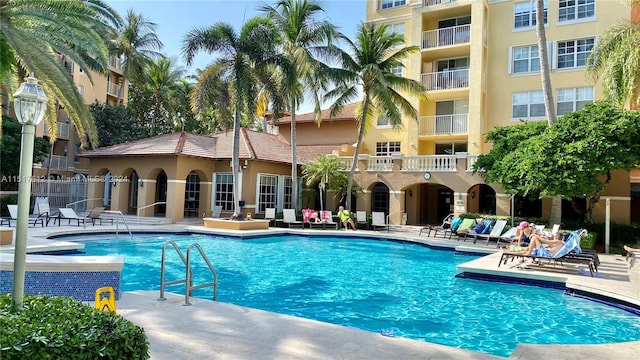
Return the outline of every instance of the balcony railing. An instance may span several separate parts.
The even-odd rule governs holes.
[[[468,154],[467,157],[467,171],[472,171],[473,169],[473,167],[477,161],[479,155],[475,154]]]
[[[401,170],[406,171],[444,171],[453,172],[457,171],[457,157],[454,155],[430,155],[428,156],[403,156]]]
[[[120,94],[120,90],[121,86],[117,84],[111,82],[107,82],[107,93],[114,96],[119,96]]]
[[[57,125],[56,137],[59,139],[69,139],[69,124],[65,123],[58,122]],[[49,129],[46,123],[44,125],[44,133],[45,135],[49,135],[50,133]]]
[[[110,56],[109,59],[109,66],[120,70],[122,69],[121,65],[121,61],[118,57],[114,56]]]
[[[43,159],[42,163],[40,165],[41,168],[48,168],[50,163],[50,169],[55,170],[68,170],[67,161],[67,157],[65,156],[53,155],[51,157],[47,157]]]
[[[367,171],[393,171],[393,161],[391,156],[372,156],[368,158]]]
[[[450,114],[448,115],[424,116],[419,119],[419,135],[423,136],[432,135],[467,134],[468,114]]]
[[[458,0],[423,0],[423,6],[430,6],[442,4],[449,3],[457,1]]]
[[[469,68],[463,69],[449,70],[437,72],[421,74],[421,79],[424,86],[427,91],[454,89],[465,88],[469,87]]]
[[[425,49],[455,45],[466,44],[470,42],[470,24],[456,26],[427,31],[422,32],[422,49]]]

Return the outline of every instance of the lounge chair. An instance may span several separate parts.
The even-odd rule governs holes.
[[[6,223],[10,228],[11,224],[11,220],[18,222],[17,221],[18,217],[18,205],[14,204],[8,204],[7,207],[10,214],[10,218],[5,218],[2,220],[2,224]],[[28,225],[36,226],[39,222],[43,228],[45,223],[46,216],[42,216],[38,215],[37,217],[28,217]]]
[[[47,227],[51,219],[54,219],[50,210],[50,206],[48,202],[39,202],[41,203],[37,203],[38,211],[38,216],[44,218],[45,224]]]
[[[305,224],[307,224],[311,229],[311,217],[314,212],[315,214],[315,210],[311,209],[303,209],[301,210],[303,221],[302,219],[303,225],[304,228]]]
[[[497,220],[491,230],[489,234],[474,234],[474,244],[479,239],[486,239],[486,245],[488,245],[491,239],[495,239],[497,242],[497,246],[499,246],[499,240],[506,225],[507,221],[505,220]],[[470,232],[469,235],[473,235]]]
[[[458,232],[460,231],[469,229],[473,228],[476,224],[476,219],[468,218],[464,218],[458,227],[454,227],[448,230],[445,230],[445,235],[442,237],[446,236],[447,231],[449,234],[449,240],[454,234],[458,237],[464,235],[464,232]]]
[[[78,216],[75,211],[71,208],[59,208],[58,216],[54,219],[54,226],[57,219],[59,227],[61,224],[61,220],[66,219],[68,220],[68,224],[70,225],[72,221],[76,221],[77,226],[80,226],[82,224],[86,224],[86,221],[91,219],[83,217]]]
[[[448,215],[443,219],[443,221],[441,225],[434,226],[430,225],[425,226],[420,229],[419,235],[421,235],[423,231],[428,231],[426,236],[430,236],[431,232],[434,231],[436,235],[438,231],[443,231],[446,229],[451,228],[453,219],[455,217],[453,213]]]
[[[498,245],[499,247],[499,242],[502,241],[512,244],[517,230],[517,227],[514,226],[509,229],[498,238]]]
[[[283,218],[284,216],[283,222],[288,225],[289,228],[296,226],[303,227],[303,222],[296,219],[296,216],[295,209],[283,209]]]
[[[212,218],[219,218],[221,217],[222,209],[223,211],[223,206],[219,205],[214,205],[212,211]]]
[[[458,241],[461,237],[466,243],[466,237],[474,236],[474,243],[478,240],[475,238],[476,235],[488,235],[492,230],[494,222],[493,220],[482,220],[482,223],[478,223],[476,219],[476,224],[474,227],[470,228],[468,232],[460,232],[458,235]]]
[[[624,250],[627,251],[626,260],[629,264],[629,268],[633,267],[637,258],[640,258],[640,251],[638,251],[626,245],[623,246]]]
[[[273,220],[275,226],[276,222],[276,209],[274,208],[265,208],[265,214],[264,218],[265,220],[269,220],[269,226]]]
[[[597,270],[597,254],[583,254],[582,250],[579,245],[581,237],[586,234],[586,230],[578,230],[570,233],[564,241],[564,245],[559,249],[557,253],[552,256],[539,255],[535,253],[529,254],[525,254],[518,252],[503,252],[498,267],[503,264],[505,264],[510,259],[512,260],[517,258],[524,259],[530,259],[540,264],[545,260],[549,263],[553,263],[554,267],[558,262],[561,266],[565,263],[573,263],[587,265],[592,278]],[[544,267],[539,268],[544,270]]]
[[[366,211],[356,211],[356,225],[360,224],[364,224],[366,227],[366,229],[369,229],[369,222],[367,218],[367,214]]]
[[[333,216],[332,211],[324,210],[320,212],[320,218],[322,221],[321,225],[322,223],[323,228],[329,227],[333,228],[338,229],[340,225],[340,223],[333,220]]]
[[[109,221],[112,226],[113,224],[113,219],[111,218],[101,218],[101,214],[105,211],[105,207],[94,207],[87,215],[88,220],[92,221],[91,222],[94,227],[96,222],[99,222],[99,225],[102,225],[103,220],[105,221]]]
[[[387,229],[387,231],[389,231],[389,227],[386,221],[385,213],[383,212],[372,212],[372,221],[371,225],[375,231],[377,227],[383,227]]]

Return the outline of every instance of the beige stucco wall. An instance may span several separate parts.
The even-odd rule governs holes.
[[[338,144],[352,144],[356,142],[358,129],[354,121],[343,120],[337,121],[324,120],[319,126],[312,122],[296,122],[296,144],[301,145],[315,145]],[[279,125],[279,134],[286,142],[290,143],[291,133],[291,127],[290,123],[284,123]]]

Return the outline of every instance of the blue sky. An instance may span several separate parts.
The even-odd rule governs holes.
[[[231,24],[235,29],[240,30],[244,20],[260,14],[256,8],[264,1],[226,0],[105,0],[124,18],[129,9],[157,24],[156,30],[159,38],[164,44],[162,51],[166,56],[176,59],[180,65],[184,66],[180,53],[182,41],[186,33],[193,27],[207,27],[219,22],[225,22]],[[365,0],[326,0],[319,2],[325,10],[327,18],[333,23],[345,34],[353,39],[357,25],[365,18]],[[213,57],[201,52],[194,60],[192,66],[186,69],[191,73],[193,69],[206,67]],[[311,104],[304,103],[300,110],[306,112],[304,108],[311,109]],[[275,2],[267,0],[267,5]]]

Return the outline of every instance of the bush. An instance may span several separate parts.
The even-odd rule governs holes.
[[[580,247],[586,249],[595,249],[596,245],[597,235],[597,233],[590,232],[585,235],[583,235],[580,241]]]
[[[25,295],[23,309],[16,313],[11,312],[11,294],[1,294],[0,299],[0,342],[1,356],[3,360],[14,359],[146,359],[150,358],[147,339],[143,329],[133,324],[119,315],[111,312],[104,312],[86,305],[69,297],[54,297],[39,295],[35,296]]]

